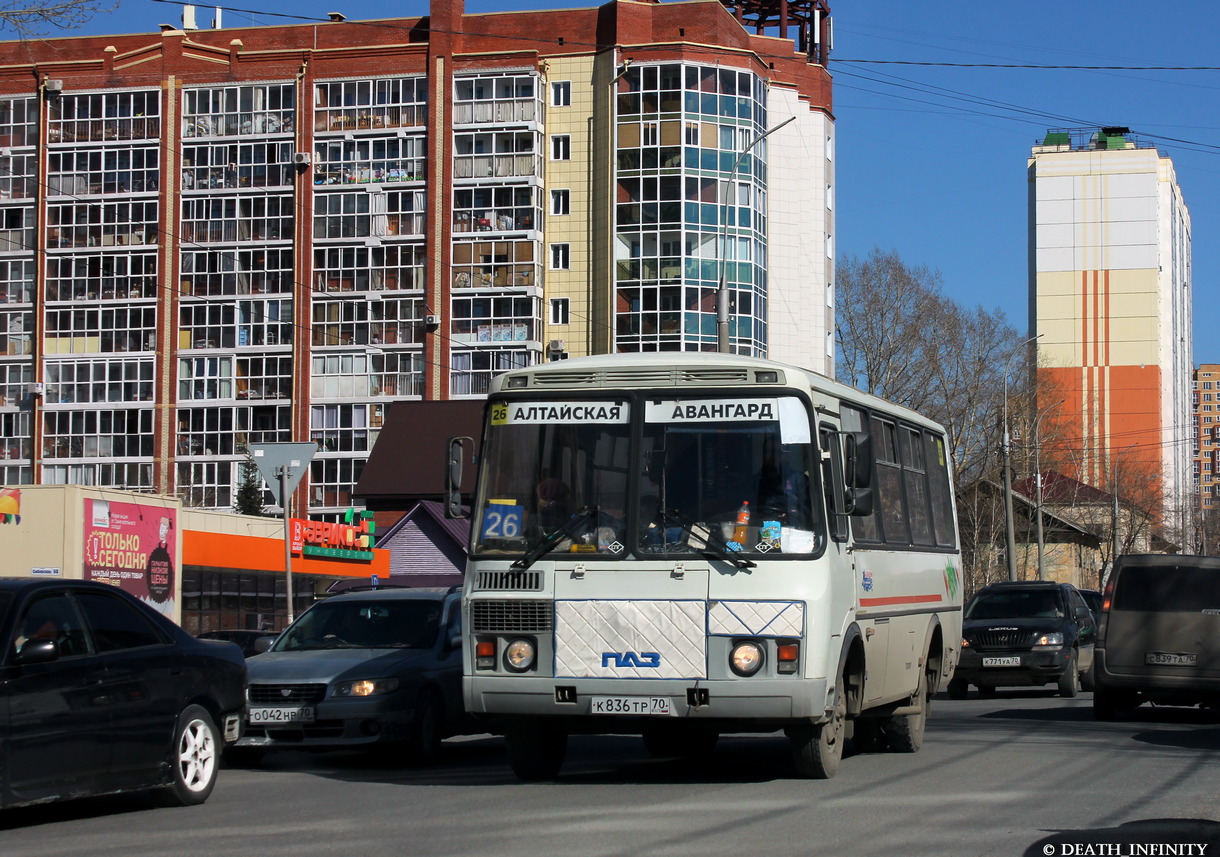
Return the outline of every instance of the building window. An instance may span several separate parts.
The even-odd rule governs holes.
[[[570,214],[570,191],[567,189],[551,190],[551,215],[566,215]]]
[[[454,241],[451,267],[453,278],[452,285],[456,288],[485,288],[495,286],[531,286],[537,283],[535,242],[528,240],[512,241],[480,241],[474,242]]]
[[[454,124],[515,123],[533,122],[537,119],[540,94],[536,90],[534,77],[522,75],[491,75],[455,78]]]
[[[570,106],[571,102],[571,83],[568,81],[560,81],[551,83],[551,106],[564,107]]]
[[[532,187],[512,186],[464,189],[460,188],[454,190],[454,232],[503,232],[531,230],[535,228],[535,221],[541,202],[538,190]]]
[[[158,139],[160,135],[159,107],[160,91],[142,91],[101,94],[62,95],[48,101],[49,115],[48,128],[49,142],[95,142],[140,139]]]
[[[549,317],[549,323],[552,325],[565,325],[569,324],[570,310],[570,299],[566,298],[554,298],[550,300]]]
[[[570,266],[570,245],[566,243],[550,244],[550,268],[553,270],[567,270]]]
[[[531,357],[529,351],[507,349],[465,352],[454,352],[452,356],[451,379],[451,395],[487,395],[492,377],[506,371],[531,365]]]
[[[427,117],[427,80],[421,76],[407,78],[333,82],[318,83],[315,87],[315,132],[425,126]]]
[[[294,145],[290,142],[258,142],[184,146],[183,152],[182,186],[184,190],[200,190],[222,188],[291,187],[295,173],[292,161]]]
[[[456,342],[522,342],[535,339],[535,323],[540,310],[535,298],[512,296],[496,297],[481,295],[456,297],[452,298],[452,339]]]
[[[45,367],[45,400],[49,404],[153,401],[153,364],[152,359],[142,360],[92,360],[87,362],[72,360],[48,360]]]
[[[286,134],[294,131],[295,104],[295,85],[290,83],[185,90],[183,137],[199,137]]]
[[[314,145],[313,180],[315,185],[323,185],[423,181],[425,177],[424,136],[420,135],[352,140],[330,139],[317,140]]]
[[[571,144],[570,135],[553,135],[551,138],[551,159],[557,161],[565,161],[571,159]]]

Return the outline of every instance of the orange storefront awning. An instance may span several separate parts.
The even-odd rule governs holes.
[[[285,572],[285,553],[283,537],[275,538],[185,530],[182,534],[183,567],[205,567],[246,571]],[[366,577],[377,574],[382,580],[388,578],[390,571],[390,551],[374,548],[371,561],[293,555],[292,560],[292,573],[335,577]]]

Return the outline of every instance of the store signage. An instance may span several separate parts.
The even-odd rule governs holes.
[[[290,550],[299,555],[370,561],[374,558],[373,549],[375,525],[372,512],[349,509],[343,514],[343,520],[339,522],[317,521],[295,518],[290,518]]]

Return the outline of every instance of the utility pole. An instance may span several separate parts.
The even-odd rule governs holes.
[[[1003,375],[1003,399],[1002,454],[1004,506],[1005,516],[1006,556],[1008,581],[1017,581],[1015,550],[1015,533],[1012,492],[1011,451],[1011,439],[1009,431],[1008,390],[1008,378],[1013,358],[1027,345],[1039,338],[1043,334],[1038,334],[1020,343],[1009,356],[1006,362]]]

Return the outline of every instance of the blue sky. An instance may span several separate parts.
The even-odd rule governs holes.
[[[1135,70],[1137,66],[1220,66],[1213,35],[1220,29],[1220,5],[1202,0],[1078,0],[1063,4],[1020,4],[951,0],[831,0],[835,31],[831,69],[835,82],[838,253],[864,256],[874,245],[898,252],[907,262],[941,270],[946,294],[964,304],[1003,310],[1017,330],[1026,329],[1028,309],[1026,164],[1031,145],[1050,128],[1122,125],[1172,158],[1193,222],[1194,362],[1220,362],[1220,293],[1217,289],[1220,218],[1220,70]],[[353,19],[425,14],[427,3],[372,0],[243,0],[232,5],[261,14],[225,11],[225,26],[286,23],[274,13],[325,18],[328,11],[340,11]],[[99,17],[78,33],[155,31],[159,22],[179,22],[182,7],[152,0],[121,0],[118,11]],[[598,4],[544,0],[466,0],[468,12],[591,6]],[[1122,67],[1115,69],[994,68],[865,63],[861,60],[920,63]],[[199,21],[206,26],[212,8],[200,5]]]

